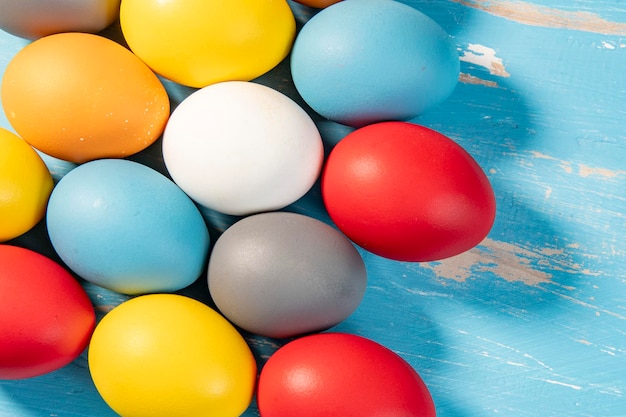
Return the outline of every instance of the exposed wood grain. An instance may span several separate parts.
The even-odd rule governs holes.
[[[561,29],[577,30],[612,35],[626,35],[626,23],[608,21],[595,13],[583,11],[567,11],[555,8],[535,4],[528,2],[505,0],[451,0],[451,1],[510,20],[527,25],[547,27]]]

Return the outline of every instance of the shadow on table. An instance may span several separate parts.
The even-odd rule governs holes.
[[[38,377],[14,381],[0,380],[0,397],[5,396],[16,406],[11,410],[3,409],[0,414],[9,417],[53,416],[58,417],[93,416],[104,417],[113,417],[117,416],[102,399],[94,386],[88,369],[86,356],[85,353],[72,363],[63,368],[48,374]]]

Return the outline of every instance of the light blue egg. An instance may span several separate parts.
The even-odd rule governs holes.
[[[206,224],[198,209],[185,193],[166,177],[153,169],[138,163],[120,159],[105,159],[88,162],[75,168],[62,178],[52,192],[48,206],[46,222],[51,243],[63,261],[79,276],[97,285],[125,294],[139,294],[176,291],[193,283],[203,272],[207,258],[210,239]]]
[[[347,125],[355,127],[386,120],[407,120],[415,117],[443,102],[451,95],[457,84],[460,70],[459,54],[453,39],[433,20],[413,7],[393,0],[345,0],[322,10],[306,23],[296,38],[291,55],[291,70],[294,83],[299,93],[309,106],[325,118]]]

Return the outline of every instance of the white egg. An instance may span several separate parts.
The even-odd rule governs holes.
[[[252,82],[238,81],[229,81],[211,85],[198,90],[183,100],[170,117],[163,136],[163,156],[166,167],[173,180],[197,203],[212,210],[231,215],[243,215],[280,209],[294,202],[307,193],[319,176],[324,156],[323,143],[316,125],[307,113],[295,102],[285,95],[269,87]]]

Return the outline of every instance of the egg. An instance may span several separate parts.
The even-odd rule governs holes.
[[[233,224],[217,239],[209,261],[208,272],[209,291],[220,312],[238,326],[252,333],[275,338],[286,338],[329,328],[341,322],[356,310],[364,295],[367,281],[365,265],[358,251],[340,232],[319,220],[300,214],[285,212],[271,212],[249,216]]]
[[[325,206],[334,224],[359,246],[377,255],[394,260],[418,262],[434,261],[460,254],[476,246],[487,236],[495,220],[496,208],[494,191],[482,168],[465,149],[448,137],[434,130],[416,124],[392,120],[365,126],[349,134],[336,145],[330,153],[321,179],[322,195]]]
[[[0,328],[0,379],[24,379],[43,375],[60,369],[76,359],[86,348],[95,325],[95,311],[88,296],[80,284],[69,272],[56,262],[31,250],[2,243],[0,247]]]
[[[295,17],[286,1],[246,0],[172,0],[164,2],[159,0],[122,0],[120,11],[121,28],[125,39],[133,52],[145,62],[156,72],[171,81],[191,87],[200,88],[217,82],[236,80],[249,81],[271,70],[289,54],[295,35]]]
[[[6,129],[0,128],[0,242],[6,241],[22,235],[34,227],[44,216],[48,199],[53,187],[53,182],[51,174],[41,158],[33,148],[19,137]]]
[[[292,78],[296,88],[308,105],[323,117],[342,124],[357,127],[385,120],[409,120],[429,110],[446,100],[452,93],[458,83],[460,64],[457,48],[451,37],[433,20],[413,7],[393,0],[345,0],[325,8],[311,18],[304,26],[296,38],[290,58]]]
[[[101,158],[125,157],[145,149],[159,138],[169,116],[170,106],[166,90],[154,73],[138,58],[122,45],[98,35],[83,33],[60,33],[38,39],[21,49],[10,61],[2,79],[2,104],[8,120],[17,133],[32,146],[46,154],[59,159],[79,163]]]
[[[104,29],[113,23],[119,15],[120,0],[86,0],[82,1],[68,0],[0,0],[0,8],[2,12],[0,16],[0,28],[5,31],[24,38],[33,39],[56,33],[67,32],[84,32],[95,33]]]
[[[184,417],[238,417],[246,410],[252,399],[256,382],[257,370],[255,359],[244,339],[231,324],[218,313],[199,301],[184,296],[171,294],[153,294],[136,297],[121,304],[105,315],[96,328],[89,346],[88,357],[89,369],[96,388],[107,404],[122,417],[153,416]]]
[[[258,383],[257,401],[261,417],[376,417],[381,416],[436,417],[435,405],[428,388],[416,370],[400,356],[386,347],[368,338],[346,333],[324,333],[302,337],[290,342],[278,349],[268,360],[261,371]]]
[[[202,275],[208,254],[210,239],[204,219],[195,205],[175,184],[162,174],[144,165],[124,159],[102,159],[83,164],[73,169],[60,180],[50,196],[46,218],[48,233],[53,247],[70,269],[84,279],[102,287],[125,294],[137,294],[155,292],[173,292],[189,285]]]
[[[296,2],[310,7],[317,8],[322,8],[327,7],[340,1],[342,0],[295,0]]]
[[[244,215],[283,208],[299,199],[313,186],[319,176],[324,158],[323,143],[317,127],[309,115],[293,100],[276,90],[258,83],[239,81],[232,81],[214,84],[195,91],[181,102],[172,113],[164,132],[162,149],[165,165],[172,178],[194,201],[207,208],[230,215]]]

